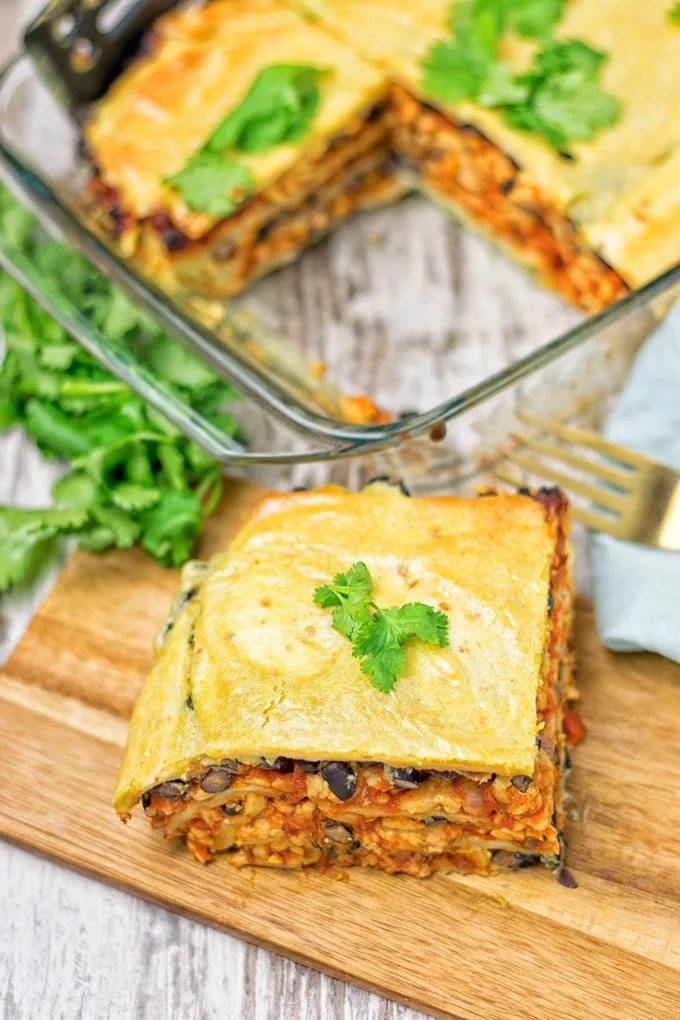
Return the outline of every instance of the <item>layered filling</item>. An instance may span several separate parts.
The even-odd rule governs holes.
[[[174,210],[161,209],[139,222],[126,209],[123,195],[106,184],[96,171],[91,186],[99,212],[104,213],[107,228],[119,239],[123,253],[131,256],[141,243],[157,257],[161,252],[181,282],[197,292],[225,298],[242,290],[253,278],[286,261],[361,207],[394,200],[404,189],[395,178],[389,141],[391,133],[391,109],[386,101],[378,101],[351,119],[335,137],[302,157],[289,172],[251,196],[235,212],[206,229],[191,217],[181,218]]]
[[[597,311],[628,292],[626,282],[585,243],[574,223],[555,208],[536,181],[472,125],[456,123],[434,108],[416,99],[404,87],[393,85],[392,102],[395,110],[393,140],[394,148],[407,162],[409,169],[417,175],[419,186],[458,215],[489,234],[514,257],[571,303],[589,312]]]
[[[548,611],[549,624],[536,703],[538,734],[533,774],[512,776],[393,767],[381,762],[273,760],[205,762],[182,777],[162,783],[142,795],[143,806],[154,828],[160,829],[167,838],[184,836],[194,857],[205,862],[222,850],[236,867],[248,864],[290,868],[362,865],[424,877],[438,871],[489,873],[540,862],[556,868],[563,858],[563,779],[569,763],[562,722],[565,705],[572,693],[570,642],[572,594],[566,535],[566,502],[559,492],[552,490],[537,494],[548,518],[557,522],[557,538],[551,568]],[[201,584],[199,574],[191,584]]]
[[[230,215],[206,228],[205,216],[196,216],[175,201],[139,221],[126,208],[124,196],[99,176],[95,153],[91,154],[95,171],[91,187],[99,215],[103,212],[107,228],[119,238],[124,256],[138,252],[145,262],[162,260],[188,289],[214,297],[229,297],[239,292],[254,279],[291,258],[360,208],[392,201],[413,184],[497,241],[506,251],[574,305],[593,313],[629,291],[625,280],[588,245],[575,223],[557,209],[537,181],[472,125],[457,123],[439,110],[419,100],[395,82],[379,100],[354,116],[334,138],[313,147],[285,175],[257,191]]]

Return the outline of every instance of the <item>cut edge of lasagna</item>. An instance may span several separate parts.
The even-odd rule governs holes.
[[[555,536],[549,572],[547,623],[536,702],[536,747],[532,774],[508,775],[452,769],[420,769],[379,761],[324,761],[290,758],[235,760],[224,747],[225,758],[191,762],[177,775],[167,774],[141,791],[142,804],[152,826],[167,838],[184,837],[191,854],[204,863],[222,851],[234,866],[254,865],[296,869],[311,866],[321,869],[359,865],[424,877],[436,872],[487,874],[542,863],[554,869],[564,865],[564,782],[570,766],[564,723],[565,705],[575,695],[570,637],[572,622],[572,587],[566,498],[554,488],[533,494]],[[185,572],[182,589],[157,649],[175,660],[173,684],[182,682],[199,609],[201,589],[211,574],[209,564],[192,564]],[[124,821],[141,793],[131,791],[129,763],[124,763],[114,803]],[[497,494],[490,492],[483,497],[493,500]]]
[[[94,169],[91,191],[96,214],[119,240],[121,253],[153,268],[161,259],[169,275],[190,290],[216,298],[233,297],[262,275],[289,261],[356,211],[393,201],[409,189],[419,190],[498,245],[509,256],[573,305],[589,313],[599,311],[663,269],[672,257],[672,244],[660,225],[672,218],[673,181],[663,183],[664,199],[632,189],[630,201],[623,196],[609,216],[585,229],[571,215],[558,186],[550,188],[550,169],[524,138],[519,150],[534,152],[535,172],[511,148],[507,127],[498,140],[482,114],[467,124],[446,104],[421,96],[417,83],[390,61],[370,58],[371,46],[363,46],[322,14],[314,25],[274,0],[250,0],[254,16],[269,3],[283,29],[298,18],[300,32],[315,33],[342,63],[343,58],[364,71],[362,88],[339,86],[347,113],[334,119],[331,133],[313,127],[294,147],[282,145],[286,159],[274,152],[260,185],[227,216],[215,218],[188,211],[166,187],[155,207],[137,215],[126,196],[127,182],[136,180],[134,161],[144,155],[144,144],[136,155],[127,143],[106,141],[117,123],[140,117],[152,103],[141,103],[123,87],[114,103],[104,97],[105,109],[119,107],[105,115],[95,130],[85,126]],[[153,66],[155,45],[173,61],[184,48],[219,46],[225,31],[222,22],[232,5],[216,2],[199,11],[167,15],[151,33],[152,44],[139,61]],[[245,25],[244,36],[249,39],[248,0],[232,8]],[[177,87],[161,78],[151,96]],[[115,169],[120,161],[131,160],[126,172]],[[134,64],[119,80],[139,73]],[[633,198],[644,212],[629,211]],[[102,147],[106,155],[103,171],[98,160]],[[654,189],[663,186],[656,173]]]

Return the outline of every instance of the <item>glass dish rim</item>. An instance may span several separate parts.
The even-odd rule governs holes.
[[[407,439],[429,434],[435,426],[448,422],[527,377],[652,300],[680,281],[680,262],[612,304],[450,398],[407,419],[371,424],[353,424],[312,411],[250,363],[241,359],[206,328],[188,318],[164,292],[145,281],[80,221],[65,204],[47,181],[25,161],[4,135],[7,104],[13,93],[12,76],[17,69],[24,67],[37,78],[37,73],[28,54],[21,50],[0,67],[0,164],[43,221],[54,227],[104,274],[176,338],[246,396],[304,436],[329,445],[327,449],[310,453],[266,453],[236,450],[233,443],[216,444],[224,449],[215,451],[216,438],[214,426],[208,442],[221,460],[233,462],[286,463],[335,459],[397,446]],[[101,359],[106,342],[102,335],[92,341],[94,354]],[[23,274],[4,253],[5,268],[19,279]],[[33,293],[50,312],[54,311],[46,294]],[[147,378],[142,396],[149,400],[153,382]],[[124,380],[139,392],[137,378],[129,374]],[[193,422],[193,437],[205,445],[207,433],[198,435]],[[82,344],[83,325],[74,334]],[[74,323],[61,322],[72,333]],[[121,366],[111,365],[113,371],[120,375]],[[166,395],[159,394],[158,400],[161,406]],[[188,422],[176,421],[185,430]]]

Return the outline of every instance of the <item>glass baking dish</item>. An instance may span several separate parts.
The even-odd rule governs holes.
[[[499,457],[519,406],[566,416],[599,414],[624,377],[632,356],[680,287],[680,264],[597,315],[584,318],[434,206],[414,194],[392,208],[362,214],[303,255],[297,262],[274,273],[237,300],[219,304],[182,291],[164,292],[155,281],[144,279],[98,230],[82,198],[88,168],[78,153],[78,128],[40,79],[27,55],[19,55],[0,74],[0,153],[5,173],[48,228],[57,231],[172,334],[242,392],[250,442],[248,450],[168,394],[130,352],[113,347],[64,293],[51,292],[34,267],[0,238],[0,261],[89,351],[225,464],[307,463],[378,452],[390,471],[399,471],[418,489],[450,488],[476,477]],[[357,424],[355,394],[366,394],[390,415],[389,421]]]

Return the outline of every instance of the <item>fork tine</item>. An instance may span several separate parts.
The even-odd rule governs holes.
[[[584,525],[591,530],[607,533],[615,537],[621,538],[625,538],[624,529],[620,518],[611,518],[593,511],[585,509],[570,503],[569,509],[572,519]]]
[[[514,450],[507,453],[507,457],[514,463],[530,473],[550,479],[566,489],[576,492],[614,511],[623,510],[624,500],[622,496],[604,488],[576,478],[547,464],[543,464],[538,458],[522,454]]]
[[[598,435],[582,429],[565,425],[555,419],[545,419],[522,412],[516,412],[519,420],[541,431],[546,432],[557,438],[592,449],[632,467],[641,467],[649,464],[649,458],[611,442]]]
[[[634,473],[606,465],[576,454],[569,448],[538,439],[532,434],[511,432],[511,436],[524,446],[544,455],[569,464],[620,488],[628,491],[628,484],[634,477]]]
[[[620,518],[609,517],[591,510],[587,510],[577,506],[572,502],[569,507],[569,511],[572,518],[592,530],[604,532],[617,537],[624,537]],[[523,482],[512,475],[506,470],[499,468],[494,471],[495,477],[514,488],[522,487]]]

